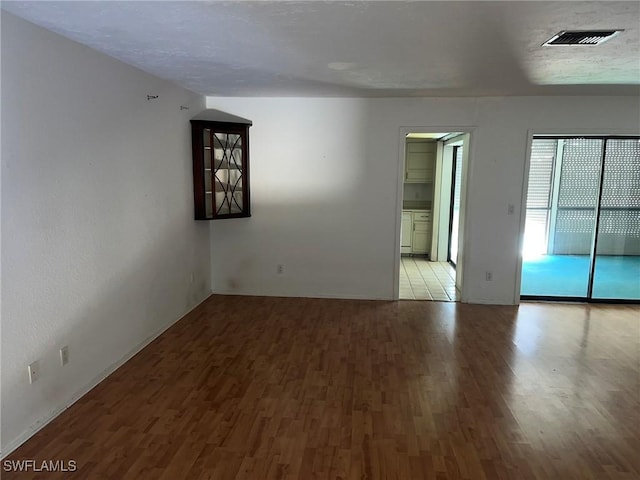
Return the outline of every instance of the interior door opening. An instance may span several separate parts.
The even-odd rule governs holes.
[[[458,132],[444,132],[438,133],[422,131],[418,132],[408,132],[403,140],[402,158],[404,162],[404,181],[402,185],[399,278],[399,299],[454,301],[460,300],[461,278],[455,266],[458,261],[458,244],[462,241],[460,224],[462,203],[461,199],[464,188],[462,164],[469,135]],[[458,174],[453,170],[457,164]]]

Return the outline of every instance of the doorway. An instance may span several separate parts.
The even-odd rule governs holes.
[[[539,298],[597,301],[640,301],[640,138],[608,136],[533,136],[531,147],[524,236],[522,255],[521,298]]]
[[[461,226],[463,217],[464,167],[465,147],[470,136],[457,131],[441,132],[408,130],[402,138],[401,158],[402,174],[400,213],[400,248],[397,264],[397,298],[404,299],[445,301],[460,301],[462,279],[458,245],[462,240],[463,232]],[[450,263],[451,246],[456,262]],[[453,170],[457,165],[457,173]]]

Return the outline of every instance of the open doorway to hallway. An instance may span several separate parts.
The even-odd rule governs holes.
[[[447,301],[459,301],[461,296],[462,280],[460,264],[460,246],[463,240],[462,221],[464,182],[464,162],[467,156],[469,134],[460,132],[433,132],[418,131],[405,133],[402,157],[404,161],[404,177],[402,192],[399,275],[398,298],[405,299]]]

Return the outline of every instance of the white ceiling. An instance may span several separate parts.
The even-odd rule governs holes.
[[[200,94],[220,96],[461,96],[563,94],[640,94],[640,1],[621,2],[459,1],[342,1],[235,1],[210,1],[158,2],[142,1],[22,2],[2,1],[2,9]],[[561,29],[625,29],[624,32],[600,46],[540,46]]]

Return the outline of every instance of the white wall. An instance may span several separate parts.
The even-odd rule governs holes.
[[[403,191],[403,200],[410,202],[422,202],[431,204],[433,199],[433,183],[405,183]]]
[[[608,132],[632,133],[640,130],[640,99],[636,97],[602,97],[414,98],[361,99],[345,98],[230,98],[208,97],[206,105],[253,120],[250,144],[253,217],[246,219],[212,222],[212,284],[214,292],[263,295],[322,296],[393,299],[394,271],[400,224],[398,203],[401,183],[398,165],[402,128],[466,127],[476,127],[471,134],[466,224],[463,301],[475,303],[511,304],[517,301],[517,280],[519,273],[519,245],[521,205],[527,143],[531,132],[599,133]],[[276,264],[285,264],[284,275],[276,274]],[[493,271],[493,281],[485,282],[485,271]],[[507,215],[508,204],[515,205],[515,215]]]
[[[2,453],[7,453],[147,341],[183,315],[210,294],[209,225],[193,221],[190,133],[189,118],[205,107],[203,98],[3,12],[2,26]],[[27,364],[39,359],[41,379],[29,386]],[[58,351],[63,344],[69,346],[70,364],[61,368]],[[157,100],[147,101],[146,94],[160,95]],[[181,112],[180,105],[191,107]]]
[[[374,154],[369,148],[372,142],[371,133],[367,129],[369,102],[359,99],[292,99],[229,99],[209,105],[231,113],[246,112],[256,126],[250,128],[250,158],[252,218],[211,222],[213,291],[217,292],[293,296],[384,298],[392,283],[385,263],[377,258],[385,255],[385,245],[367,240],[384,234],[375,218],[380,218],[381,224],[395,210],[395,191],[387,192],[389,208],[386,212],[377,212],[380,181],[388,167],[396,165],[395,150],[390,165],[373,163],[365,170],[361,162]],[[284,265],[284,274],[276,274],[277,264]],[[387,280],[380,288],[380,278]]]

